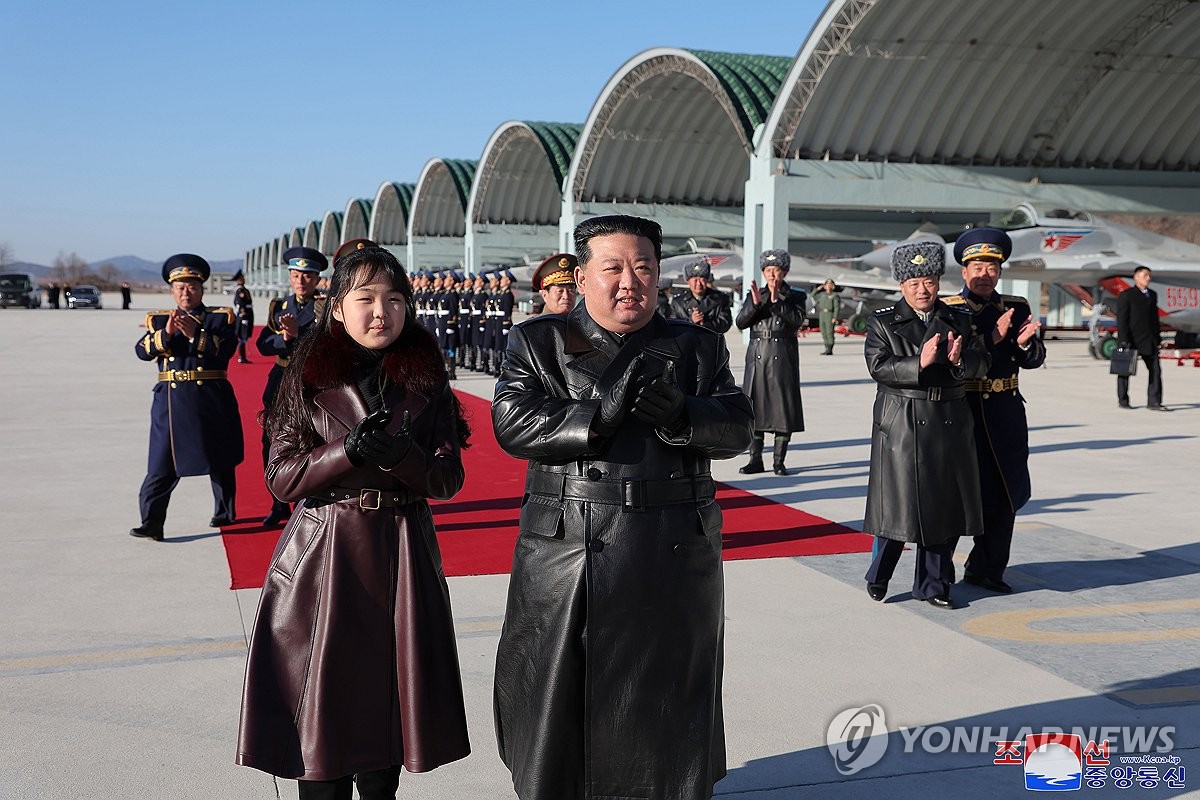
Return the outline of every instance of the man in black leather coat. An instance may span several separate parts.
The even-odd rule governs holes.
[[[873,414],[870,473],[863,531],[878,536],[881,544],[865,577],[869,596],[878,602],[886,596],[888,584],[906,542],[918,545],[912,597],[946,610],[953,607],[949,591],[953,576],[952,555],[958,537],[983,533],[978,470],[974,447],[972,414],[965,398],[964,381],[981,378],[988,370],[989,356],[978,335],[972,331],[970,313],[950,307],[936,298],[946,257],[941,242],[920,242],[899,245],[892,255],[892,271],[904,298],[894,306],[875,311],[868,319],[865,354],[869,372],[878,385]]]
[[[721,513],[715,499],[709,459],[733,457],[749,444],[753,422],[749,401],[733,381],[723,337],[709,330],[655,314],[662,229],[651,221],[625,215],[587,219],[573,233],[580,262],[575,279],[584,298],[567,316],[539,315],[511,329],[491,412],[497,437],[506,452],[530,462],[495,677],[496,728],[500,750],[521,800],[634,797],[656,800],[703,800],[726,771],[720,687],[723,644]]]
[[[670,302],[670,315],[673,318],[686,320],[723,334],[732,326],[731,299],[727,294],[709,286],[711,278],[711,266],[707,259],[700,257],[684,266],[683,273],[689,288],[675,293]]]

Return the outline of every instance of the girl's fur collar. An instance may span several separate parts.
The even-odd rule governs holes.
[[[421,326],[409,321],[395,343],[390,346],[382,361],[384,373],[395,383],[426,395],[432,394],[448,383],[442,354],[435,339]],[[321,391],[353,382],[353,366],[358,354],[358,347],[346,333],[342,324],[331,320],[331,326],[314,345],[304,365],[302,379],[306,388]]]

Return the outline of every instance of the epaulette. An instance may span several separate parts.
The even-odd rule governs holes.
[[[230,325],[236,320],[236,315],[234,311],[231,307],[208,307],[207,312],[215,314],[225,314]]]
[[[956,294],[943,298],[941,298],[946,305],[951,306],[966,305],[966,298],[961,295]]]
[[[1002,295],[1003,302],[1007,305],[1017,305],[1015,304],[1029,306],[1029,301],[1025,298],[1020,296]]]
[[[152,320],[156,317],[169,317],[173,312],[172,308],[165,310],[161,310],[149,312],[147,313],[144,325],[148,330],[152,329]]]

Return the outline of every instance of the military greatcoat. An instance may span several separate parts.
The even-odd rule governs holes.
[[[208,308],[202,305],[189,313],[200,321],[200,327],[191,343],[180,331],[170,336],[165,330],[172,311],[155,311],[146,316],[146,332],[135,345],[135,354],[143,361],[157,360],[160,378],[153,388],[148,466],[148,474],[187,476],[222,473],[242,462],[245,453],[237,401],[231,386],[224,375],[237,344],[236,322],[233,310],[227,307]],[[205,371],[221,375],[212,379],[202,377]]]
[[[747,448],[753,432],[750,404],[731,378],[724,338],[699,326],[655,316],[646,327],[620,340],[600,327],[587,312],[586,299],[567,315],[537,316],[513,328],[491,411],[500,446],[530,463],[495,677],[496,727],[500,750],[521,800],[640,798],[651,800],[697,800],[710,797],[713,783],[725,774],[721,689],[724,608],[721,560],[721,511],[714,500],[709,459],[731,457]],[[691,425],[690,433],[674,439],[629,415],[610,439],[589,434],[602,395],[637,353],[644,354],[643,381],[660,376],[667,362],[674,363]]]
[[[778,302],[771,302],[769,292],[764,288],[757,306],[748,294],[735,323],[740,330],[750,328],[750,341],[746,352],[743,388],[752,401],[755,418],[755,430],[786,434],[804,430],[797,331],[805,324],[807,296],[804,292],[792,289],[784,282]]]
[[[890,539],[930,546],[981,533],[983,526],[971,411],[964,396],[963,381],[984,376],[990,359],[979,337],[972,335],[970,315],[938,300],[928,327],[903,300],[894,306],[881,309],[869,316],[865,348],[867,368],[878,385],[874,403],[870,470],[863,532]],[[964,338],[961,367],[956,369],[945,360],[920,369],[920,351],[927,337],[940,332],[944,348],[949,330]]]

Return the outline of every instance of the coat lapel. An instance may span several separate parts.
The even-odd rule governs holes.
[[[922,346],[928,329],[904,300],[897,302],[893,316],[892,328],[897,335],[915,345],[918,349]]]

